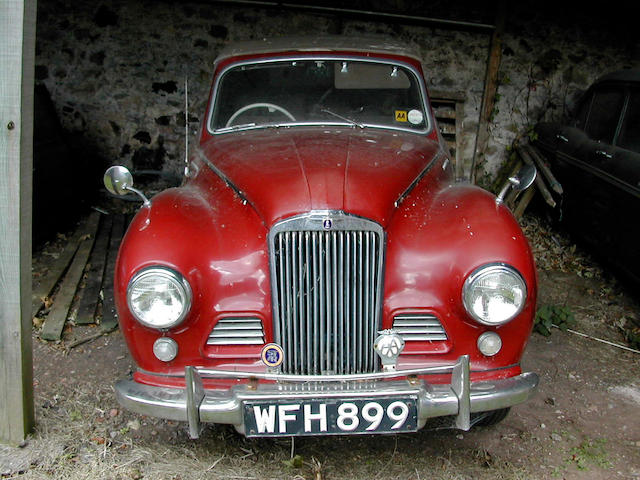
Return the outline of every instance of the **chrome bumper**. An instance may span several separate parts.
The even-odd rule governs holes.
[[[418,428],[422,428],[429,418],[444,416],[455,416],[455,427],[467,431],[471,426],[470,414],[509,407],[527,400],[538,385],[538,375],[534,373],[524,373],[518,376],[500,380],[471,383],[469,379],[469,356],[461,356],[454,365],[402,371],[335,377],[287,376],[275,374],[260,374],[201,369],[187,367],[185,373],[186,389],[149,386],[130,380],[120,380],[115,387],[118,402],[125,408],[141,414],[189,423],[189,431],[192,438],[198,438],[201,430],[201,423],[233,424],[239,432],[244,433],[243,416],[243,401],[265,401],[283,399],[311,399],[347,397],[351,398],[364,397],[417,396]],[[204,391],[201,378],[249,378],[250,382],[237,385],[225,391],[216,390]],[[417,377],[437,373],[451,373],[451,385],[433,385]],[[273,380],[277,378],[279,383],[257,383],[259,379]],[[388,379],[404,377],[398,380]]]

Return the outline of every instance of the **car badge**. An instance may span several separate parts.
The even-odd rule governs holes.
[[[263,363],[268,367],[273,368],[277,367],[281,365],[283,361],[284,353],[282,348],[280,345],[273,343],[269,343],[262,348],[261,354],[261,358]]]
[[[332,220],[328,218],[325,218],[323,222],[323,228],[326,230],[330,230],[332,227]]]

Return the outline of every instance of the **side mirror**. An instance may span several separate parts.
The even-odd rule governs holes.
[[[500,204],[503,203],[505,195],[511,186],[517,192],[523,191],[530,187],[537,175],[537,171],[534,165],[528,164],[522,167],[514,176],[508,178],[508,181],[497,196],[496,200],[496,204]]]
[[[133,187],[133,178],[129,170],[123,166],[113,166],[108,168],[104,175],[103,180],[106,189],[111,193],[118,196],[122,196],[126,195],[130,192],[137,194],[142,199],[145,206],[150,204],[150,202],[142,192],[134,188]]]

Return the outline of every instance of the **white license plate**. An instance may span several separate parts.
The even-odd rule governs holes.
[[[294,401],[290,400],[258,401],[244,401],[244,415],[245,435],[249,437],[314,435],[337,434],[367,434],[417,431],[417,419],[416,396],[403,397],[384,397],[347,399],[341,398],[332,398]]]

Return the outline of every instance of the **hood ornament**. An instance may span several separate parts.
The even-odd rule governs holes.
[[[393,329],[378,331],[379,335],[374,342],[374,349],[375,351],[381,359],[384,372],[395,371],[398,358],[404,348],[405,344],[404,339]]]

